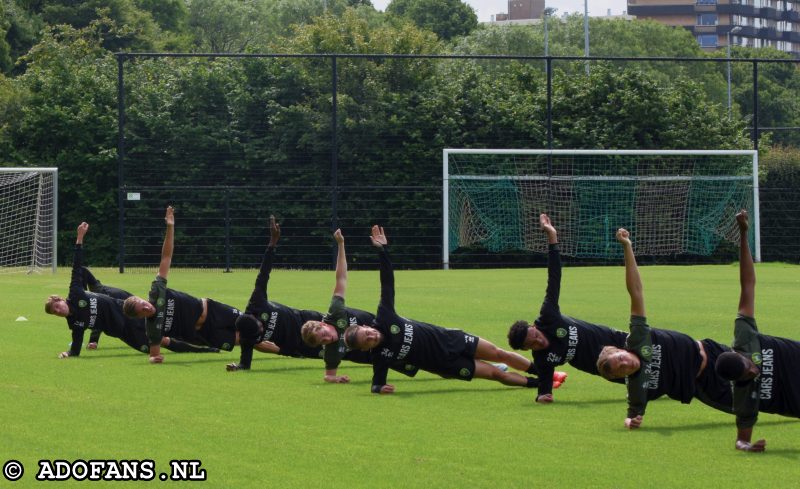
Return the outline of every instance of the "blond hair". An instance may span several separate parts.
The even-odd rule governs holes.
[[[323,328],[322,323],[317,321],[309,321],[302,325],[301,332],[301,336],[303,341],[309,346],[313,347],[317,347],[321,345],[321,343],[317,336],[317,335]]]
[[[47,314],[54,314],[55,312],[53,308],[55,303],[65,300],[57,295],[50,295],[45,303],[44,309]]]

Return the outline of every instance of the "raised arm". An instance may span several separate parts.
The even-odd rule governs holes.
[[[558,247],[558,241],[557,232],[550,219],[546,214],[541,214],[539,220],[541,229],[546,233],[548,240],[548,280],[546,294],[540,313],[543,316],[560,314],[559,305],[561,274],[561,268],[560,251]]]
[[[256,279],[254,290],[250,300],[252,304],[253,300],[267,299],[267,287],[274,259],[275,250],[280,237],[280,225],[276,222],[275,217],[270,215],[270,240],[267,248],[264,254],[258,275]]]
[[[631,301],[631,315],[635,316],[646,317],[643,293],[643,288],[641,279],[633,250],[629,232],[622,227],[617,231],[616,238],[623,247],[625,267],[625,273],[626,285]]]
[[[740,233],[740,252],[739,256],[740,286],[740,297],[738,313],[749,318],[754,318],[754,308],[755,286],[756,281],[754,265],[749,246],[748,235],[749,224],[748,219],[748,214],[746,210],[741,210],[736,216],[736,218]]]
[[[83,259],[82,244],[89,227],[89,223],[83,222],[77,227],[77,233],[75,245],[75,249],[73,259],[73,265],[70,284],[70,290],[84,291],[83,276]]]
[[[174,209],[168,205],[165,216],[166,230],[165,238],[162,247],[161,258],[158,275],[167,280],[173,254],[174,240]]]
[[[395,296],[393,268],[387,252],[388,241],[385,235],[383,228],[375,224],[372,228],[371,240],[374,246],[380,250],[380,270],[381,292],[381,299],[379,307],[379,313],[381,308],[385,308],[390,311],[394,311],[394,294]]]
[[[334,239],[336,240],[338,249],[337,255],[336,272],[336,283],[333,294],[340,297],[345,298],[347,283],[347,263],[345,249],[344,238],[340,229],[337,229],[334,234]]]

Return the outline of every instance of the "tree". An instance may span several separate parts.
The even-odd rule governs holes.
[[[15,0],[0,0],[0,72],[11,73],[22,70],[13,68],[17,59],[24,54],[38,41],[40,32],[43,27],[43,22],[37,15],[21,6]]]
[[[471,7],[459,0],[393,0],[388,6],[386,12],[393,16],[404,17],[414,22],[419,27],[430,30],[437,34],[441,39],[450,40],[458,36],[467,35],[478,27],[477,15]]]
[[[73,233],[71,223],[88,221],[98,228],[97,241],[93,241],[93,255],[106,264],[112,261],[115,250],[113,244],[116,228],[114,213],[109,211],[117,206],[115,189],[117,182],[116,169],[116,62],[101,45],[101,34],[114,31],[114,26],[97,21],[80,30],[65,26],[46,30],[41,41],[21,60],[28,65],[26,71],[12,80],[8,90],[0,90],[0,100],[8,92],[13,96],[0,106],[0,111],[13,117],[13,124],[0,126],[0,150],[11,148],[10,154],[3,155],[6,162],[22,166],[51,166],[60,168],[59,185],[60,189],[59,220],[68,230],[59,232],[59,256],[66,257]]]
[[[103,27],[108,27],[108,31],[101,31],[102,47],[113,52],[127,50],[150,51],[157,47],[160,32],[151,14],[140,9],[130,0],[88,0],[77,2],[70,0],[52,0],[47,2],[42,2],[40,13],[43,20],[50,25],[66,24],[77,29],[83,29],[99,19],[109,19],[111,24],[104,22],[93,25]]]

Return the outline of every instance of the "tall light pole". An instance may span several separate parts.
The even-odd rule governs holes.
[[[544,36],[544,55],[549,57],[549,48],[548,25],[548,19],[558,10],[555,8],[549,7],[544,9],[543,14]]]
[[[585,57],[589,58],[589,28],[588,5],[588,0],[584,0],[584,31]],[[587,76],[590,70],[589,65],[588,59],[585,66]]]
[[[735,26],[727,32],[727,43],[726,47],[727,67],[727,101],[728,113],[729,119],[731,116],[732,106],[731,83],[731,46],[732,34],[738,33],[743,28],[740,26]]]

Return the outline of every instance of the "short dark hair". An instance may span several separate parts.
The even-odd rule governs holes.
[[[242,314],[236,319],[235,324],[236,329],[239,331],[240,343],[245,344],[255,344],[259,334],[260,322],[253,314]]]
[[[512,349],[519,350],[523,348],[525,339],[526,339],[530,325],[525,320],[519,320],[512,324],[508,333],[508,340],[509,344]]]
[[[136,305],[139,299],[135,296],[130,296],[124,300],[123,307],[123,312],[126,317],[131,318],[137,318],[136,311]]]
[[[735,381],[740,380],[747,367],[744,358],[739,354],[735,352],[727,352],[720,354],[715,364],[715,372],[722,378],[729,381]]]

